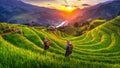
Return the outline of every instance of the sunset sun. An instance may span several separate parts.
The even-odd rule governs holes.
[[[75,7],[68,6],[67,8],[66,6],[67,11],[71,12],[75,10]]]
[[[66,6],[61,6],[61,7],[57,9],[67,12],[71,12],[75,10],[77,8],[69,6],[65,7]]]

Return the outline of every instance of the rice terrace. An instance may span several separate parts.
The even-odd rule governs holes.
[[[0,3],[0,68],[120,68],[120,6],[120,1],[118,0],[107,1],[107,0],[101,3],[101,2],[97,4],[94,4],[94,6],[88,6],[88,4],[84,4],[83,8],[81,8],[77,6],[72,6],[76,4],[71,4],[70,0],[64,0],[60,3],[64,2],[66,4],[64,5],[57,5],[57,6],[62,8],[57,9],[55,6],[54,9],[49,7],[51,5],[51,4],[56,5],[51,1],[53,0],[49,1],[46,0],[45,3],[50,2],[50,4],[47,4],[48,7],[45,7],[35,6],[33,2],[31,5],[32,1],[27,3],[23,0],[18,1],[16,0],[1,0]],[[85,15],[81,17],[81,13]],[[73,46],[70,50],[69,46]],[[54,22],[59,22],[58,21],[63,23],[56,23]],[[44,3],[42,0],[39,1],[43,3]],[[55,3],[57,3],[57,0],[55,0]],[[50,41],[47,44],[46,41]],[[47,22],[51,22],[52,23],[47,23]],[[75,1],[79,2],[79,0]],[[107,9],[110,8],[112,9]],[[33,9],[32,11],[30,10]],[[40,22],[42,23],[37,23]]]

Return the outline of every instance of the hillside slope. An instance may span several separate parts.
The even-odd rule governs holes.
[[[0,32],[1,30],[0,39],[0,67],[3,68],[46,68],[120,68],[120,44],[120,16],[112,20],[105,23],[106,24],[101,25],[94,29],[81,36],[77,37],[75,37],[69,36],[61,32],[57,31],[54,33],[47,31],[43,29],[36,29],[33,27],[29,27],[21,25],[2,24],[0,24]],[[65,44],[67,39],[70,39],[74,47],[72,55],[69,57],[68,58],[64,57],[65,49]],[[42,39],[43,41],[44,37],[48,37],[50,39],[51,43],[50,49],[46,52],[43,49],[43,44]],[[16,30],[13,30],[13,26],[14,28]]]
[[[64,18],[63,15],[61,15],[62,12],[55,9],[48,8],[35,6],[30,4],[25,3],[20,0],[0,0],[0,22],[16,23],[21,24],[31,24],[31,23],[34,25],[40,25],[55,24],[59,24],[59,22],[61,22],[65,20],[65,16]],[[33,21],[35,23],[32,23]]]
[[[81,11],[83,11],[82,15],[79,16],[77,20],[76,18],[77,22],[86,22],[88,20],[93,20],[100,17],[101,18],[108,20],[115,18],[120,11],[120,6],[119,8],[120,4],[120,0],[109,0],[103,3],[98,4],[84,9]],[[81,14],[81,13],[82,12],[78,13]]]

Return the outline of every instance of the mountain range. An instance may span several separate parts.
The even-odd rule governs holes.
[[[71,22],[73,23],[68,25],[72,25],[76,22],[84,23],[85,21],[90,19],[93,20],[99,17],[100,17],[107,20],[111,19],[115,17],[116,17],[116,16],[120,10],[120,1],[118,0],[109,1],[95,5],[87,8],[81,9],[77,9],[74,11],[76,12],[72,14],[74,15],[67,16],[66,13],[63,12],[58,10],[49,8],[41,7],[36,6],[28,4],[18,0],[0,0],[0,22],[19,23],[17,24],[28,24],[32,23],[32,25],[43,25],[52,24],[57,25],[66,20],[67,20],[69,21],[67,22]],[[69,18],[71,20],[68,20]]]
[[[112,0],[114,1],[109,1],[95,5],[84,9],[82,9],[82,15],[80,11],[79,15],[76,20],[78,21],[76,22],[85,22],[87,20],[93,20],[100,17],[100,18],[108,20],[113,18],[117,16],[117,15],[120,11],[120,0]]]
[[[54,24],[59,23],[64,20],[66,19],[61,15],[61,11],[60,11],[53,9],[42,7],[40,7],[24,3],[24,2],[17,0],[0,0],[0,21],[3,22],[15,23],[24,24],[34,23],[33,22],[35,23],[32,25],[39,25]]]

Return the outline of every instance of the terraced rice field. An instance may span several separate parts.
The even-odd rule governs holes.
[[[24,31],[24,35],[23,36],[17,33],[3,34],[0,35],[0,67],[3,68],[120,68],[120,33],[119,35],[120,29],[120,17],[118,17],[114,19],[105,23],[106,24],[101,25],[94,29],[81,36],[77,37],[70,36],[63,33],[59,31],[57,31],[54,33],[51,32],[46,30],[40,30],[36,29],[33,27],[29,27],[23,26],[22,29],[23,33]],[[73,52],[71,56],[69,57],[65,57],[64,54],[65,54],[66,40],[71,40],[71,42],[74,46]],[[44,51],[43,46],[43,41],[44,37],[47,37],[51,42],[51,44],[49,50],[46,52]]]

